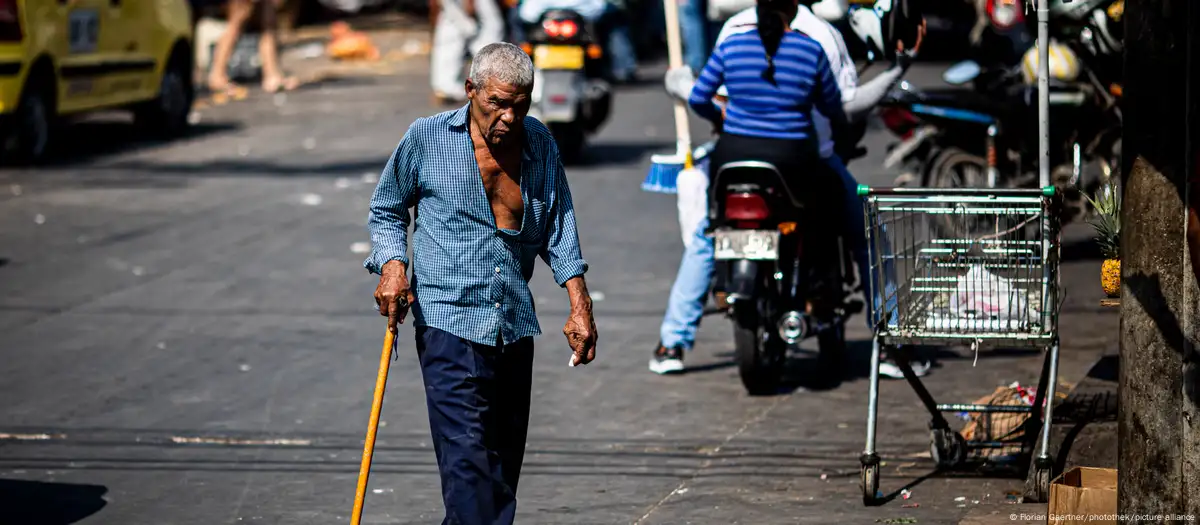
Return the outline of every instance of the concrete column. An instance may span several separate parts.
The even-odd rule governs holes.
[[[1194,162],[1195,98],[1200,98],[1195,34],[1200,23],[1200,3],[1195,0],[1126,0],[1123,157],[1124,207],[1122,219],[1122,302],[1120,335],[1121,355],[1119,435],[1119,512],[1126,514],[1189,514],[1200,517],[1200,429],[1193,348],[1198,286],[1190,265],[1186,238],[1187,228],[1188,181]]]

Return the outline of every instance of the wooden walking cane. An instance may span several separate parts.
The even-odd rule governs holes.
[[[351,522],[354,525],[360,525],[376,437],[391,358],[395,334],[389,329],[384,340],[370,418],[364,446]]]

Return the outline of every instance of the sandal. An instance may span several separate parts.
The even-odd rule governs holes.
[[[243,100],[248,97],[248,90],[240,85],[227,81],[224,85],[219,85],[215,88],[211,83],[209,88],[212,93],[210,97],[214,104],[221,105],[225,104],[232,100]]]
[[[245,94],[247,92],[246,88],[228,80],[218,81],[214,81],[210,80],[207,84],[208,89],[214,95],[225,95],[230,97],[234,97]]]
[[[281,91],[293,91],[299,87],[299,80],[294,77],[284,77],[277,79],[263,80],[262,85],[263,90],[268,93],[277,93]]]

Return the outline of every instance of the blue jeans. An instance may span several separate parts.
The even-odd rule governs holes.
[[[624,82],[632,80],[637,68],[637,53],[631,35],[630,26],[626,18],[627,14],[609,3],[607,8],[599,24],[606,35],[607,51],[611,73],[614,79],[619,82]]]
[[[685,249],[676,278],[670,294],[667,310],[660,328],[661,343],[668,348],[679,346],[689,350],[693,347],[714,270],[714,250],[711,238],[705,236],[704,232],[709,224],[705,218],[697,227],[691,245]],[[869,329],[874,327],[875,312],[879,312],[882,299],[873,293],[871,283],[876,280],[869,259],[862,200],[857,194],[858,184],[838,156],[834,155],[824,161],[839,174],[845,186],[845,198],[843,224],[843,234],[858,266],[860,276],[872,271],[872,277],[863,277],[865,296],[874,298],[867,304],[868,313],[864,317]],[[885,255],[884,278],[887,282],[884,297],[888,297],[888,308],[882,309],[895,315],[895,284],[894,266],[886,256],[890,251],[885,238],[873,238],[872,242],[879,241],[878,247]]]
[[[685,63],[697,74],[704,68],[711,52],[708,35],[708,23],[705,0],[683,0],[679,5],[679,18]]]
[[[505,346],[480,345],[435,328],[420,326],[416,328],[416,344],[425,388],[432,440],[441,479],[441,486],[446,515],[443,524],[468,525],[512,525],[516,512],[516,493],[526,445],[531,395],[533,348],[532,338],[525,338]]]

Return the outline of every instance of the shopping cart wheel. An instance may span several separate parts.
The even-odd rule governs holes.
[[[1031,492],[1025,501],[1035,503],[1043,503],[1048,502],[1051,479],[1051,470],[1047,468],[1037,468],[1033,474]]]
[[[1050,485],[1053,477],[1053,460],[1046,458],[1037,458],[1035,457],[1032,462],[1031,469],[1027,477],[1024,497],[1024,501],[1028,503],[1047,503],[1049,498]]]
[[[861,468],[861,485],[864,505],[871,506],[878,504],[879,480],[879,462],[868,464],[864,463]]]
[[[930,449],[932,458],[940,469],[949,469],[957,467],[965,461],[966,453],[966,441],[959,433],[946,429],[932,429],[931,434],[931,444]]]

